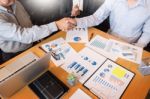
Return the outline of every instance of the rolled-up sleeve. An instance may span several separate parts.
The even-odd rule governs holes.
[[[0,35],[1,39],[5,40],[6,41],[15,41],[27,44],[30,44],[31,43],[39,40],[50,35],[52,32],[57,31],[57,27],[55,23],[56,22],[54,22],[44,25],[39,26],[35,25],[29,28],[24,28],[20,26],[15,24],[16,23],[11,23],[1,19],[0,22]]]
[[[145,47],[150,41],[150,16],[145,23],[143,27],[143,32],[136,45],[141,47]]]
[[[100,7],[99,8],[94,14],[86,17],[80,18],[76,18],[77,24],[77,26],[82,27],[89,27],[97,25],[104,21],[110,14],[110,12],[111,12],[114,1],[115,0],[105,0],[104,4]]]

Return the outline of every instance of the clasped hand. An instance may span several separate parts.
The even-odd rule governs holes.
[[[67,31],[76,27],[77,23],[75,19],[71,18],[65,18],[61,19],[57,21],[56,20],[56,24],[59,30],[66,31]]]

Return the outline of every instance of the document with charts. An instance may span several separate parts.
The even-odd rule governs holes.
[[[81,28],[77,27],[73,29],[68,31],[66,35],[66,40],[67,42],[80,43],[87,43],[88,41],[88,29],[86,28]]]
[[[110,38],[110,42],[108,43],[110,43],[106,50],[106,51],[111,53],[115,55],[117,55],[122,58],[127,60],[130,61],[140,64],[141,62],[142,57],[143,49],[139,47],[126,43],[111,39]]]
[[[114,61],[116,61],[118,57],[118,56],[112,54],[106,51],[106,49],[109,45],[109,39],[107,39],[101,36],[98,35],[96,36],[88,43],[85,45],[88,47],[100,54]]]
[[[107,39],[100,36],[97,36],[94,38],[88,43],[85,45],[92,49],[103,55],[108,58],[114,61],[117,61],[115,60],[119,57],[127,60],[130,61],[140,64],[141,62],[142,55],[143,49],[139,47],[126,43],[111,39]]]
[[[58,66],[59,66],[65,63],[65,62],[69,57],[74,55],[77,54],[75,50],[62,38],[58,38],[58,39],[51,41],[42,45],[41,48],[46,52],[50,52],[52,56],[52,58],[51,58],[55,65]]]
[[[69,57],[71,58],[67,60],[64,65],[60,66],[69,73],[73,73],[79,80],[82,84],[83,83],[98,69],[104,62],[105,60],[106,62],[106,58],[105,57],[98,54],[92,50],[86,47],[87,48],[82,49],[78,54],[78,55],[74,57],[75,56]]]
[[[95,72],[97,73],[93,74],[91,78],[86,82],[85,83],[84,85],[92,92],[100,98],[103,99],[120,99],[121,97],[121,96],[133,78],[135,74],[130,71],[115,63],[109,60],[108,60]]]

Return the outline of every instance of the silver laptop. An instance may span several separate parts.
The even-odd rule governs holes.
[[[12,96],[14,94],[26,85],[30,83],[32,81],[37,78],[41,75],[47,70],[48,70],[48,68],[50,60],[50,54],[46,54],[44,57],[40,58],[38,57],[34,54],[30,52],[31,53],[29,53],[12,63],[8,65],[3,68],[0,69],[0,96],[4,98]]]

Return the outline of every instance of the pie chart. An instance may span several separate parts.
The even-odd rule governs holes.
[[[74,37],[74,41],[76,41],[76,42],[81,40],[81,37]]]

